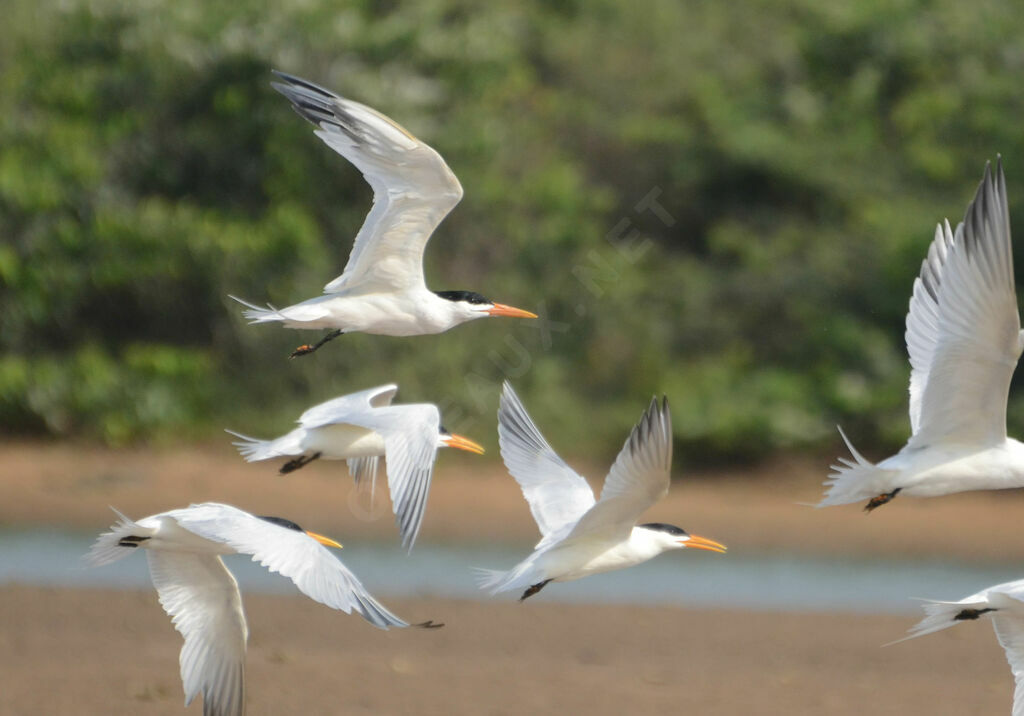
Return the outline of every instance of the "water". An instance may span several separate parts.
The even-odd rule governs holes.
[[[922,561],[841,560],[774,554],[715,554],[683,551],[665,554],[642,565],[573,582],[549,585],[538,599],[574,603],[672,605],[787,611],[831,611],[900,614],[919,614],[920,608],[911,598],[958,599],[993,584],[1024,578],[1024,568],[1018,565],[976,565]],[[336,553],[376,596],[430,596],[471,599],[492,598],[476,589],[471,567],[509,568],[528,553],[531,545],[442,544],[423,542],[409,556],[396,544],[353,544]],[[151,588],[144,556],[133,554],[118,562],[98,568],[86,567],[80,558],[92,544],[93,534],[34,529],[0,532],[0,584],[12,583],[74,587]],[[271,573],[244,557],[232,556],[225,559],[244,591],[288,594],[297,592],[290,580]],[[519,595],[503,594],[498,599],[513,600]]]

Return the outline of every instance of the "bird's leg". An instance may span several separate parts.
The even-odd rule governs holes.
[[[953,617],[955,621],[964,620],[976,620],[982,615],[989,612],[996,611],[998,610],[994,608],[984,608],[980,609],[966,608]]]
[[[548,579],[531,586],[525,590],[519,601],[523,601],[541,591],[552,579]]]
[[[313,461],[321,457],[322,453],[318,452],[310,456],[306,456],[302,455],[287,462],[280,468],[279,474],[286,474],[303,467]]]
[[[120,539],[118,543],[119,546],[137,548],[141,542],[142,542],[151,538],[148,536],[138,536],[130,535]]]
[[[313,345],[305,344],[297,348],[290,354],[290,358],[294,358],[310,354],[314,352],[326,343],[343,334],[343,332],[340,328],[327,333],[320,341]]]
[[[864,508],[864,512],[869,512],[889,502],[896,497],[902,489],[898,487],[888,493],[884,493],[870,499]]]

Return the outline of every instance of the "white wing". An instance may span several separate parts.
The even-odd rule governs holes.
[[[907,447],[921,447],[946,438],[962,443],[985,445],[998,444],[1006,438],[1005,419],[1009,383],[1021,352],[1020,324],[1015,291],[1004,173],[1000,162],[994,177],[989,165],[973,202],[968,207],[964,221],[950,237],[946,229],[936,236],[915,287],[907,323],[908,344],[913,370],[911,381],[911,421],[915,431]]]
[[[411,549],[421,528],[430,488],[438,444],[440,425],[440,415],[437,407],[431,404],[407,404],[370,409],[350,416],[347,422],[376,431],[384,438],[389,491],[403,546]]]
[[[542,535],[538,549],[551,539],[556,539],[566,532],[595,504],[594,495],[586,480],[570,468],[555,452],[544,438],[530,417],[510,384],[505,381],[498,411],[498,426],[500,450],[505,466],[520,486]]]
[[[667,495],[670,483],[672,448],[672,435],[671,416],[667,398],[663,398],[661,405],[653,398],[648,409],[634,428],[608,474],[599,500],[579,521],[566,538],[566,542],[581,537],[599,537],[617,541],[626,540],[641,514]]]
[[[388,384],[335,398],[310,408],[301,415],[297,422],[307,429],[311,429],[331,424],[350,422],[349,417],[355,414],[362,415],[372,408],[389,406],[398,389],[397,384]]]
[[[203,694],[203,714],[222,716],[240,716],[244,713],[245,697],[244,666],[246,642],[248,634],[237,583],[218,556],[165,550],[147,550],[150,572],[161,604],[184,639],[180,657],[180,669],[188,707],[198,692]]]
[[[1024,716],[1024,624],[1019,616],[996,611],[992,616],[993,625],[998,639],[1006,653],[1006,657],[1014,676],[1015,684],[1015,692],[1012,712],[1013,716]]]
[[[299,114],[320,128],[315,132],[325,143],[357,167],[374,190],[374,204],[357,236],[344,272],[325,286],[324,293],[336,293],[355,288],[391,290],[424,287],[422,257],[427,241],[437,226],[462,197],[463,191],[457,179],[437,152],[390,119],[369,107],[341,97],[306,80],[275,72],[285,83],[273,82],[273,86],[290,100]]]
[[[302,531],[272,523],[228,505],[213,503],[204,503],[168,513],[181,527],[207,539],[227,545],[237,552],[252,555],[253,559],[270,570],[290,578],[301,591],[313,600],[347,613],[356,612],[373,625],[383,628],[409,625],[375,600],[356,577],[327,549]]]

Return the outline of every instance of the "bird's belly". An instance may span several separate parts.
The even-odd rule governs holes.
[[[625,545],[616,545],[605,549],[598,548],[587,550],[585,554],[581,549],[574,554],[568,552],[564,554],[553,553],[550,562],[544,567],[548,574],[557,574],[553,581],[569,581],[587,576],[629,567],[647,560],[649,556],[636,554]]]
[[[405,336],[436,333],[444,330],[446,326],[435,323],[423,310],[424,301],[415,295],[403,293],[374,293],[370,294],[348,294],[323,296],[280,310],[288,319],[284,325],[295,328],[313,328],[340,329],[344,332],[364,332],[378,335]]]
[[[894,456],[907,458],[901,469],[902,475],[896,484],[901,485],[905,494],[924,497],[942,495],[965,491],[1024,487],[1024,462],[1012,451],[1002,446],[964,453],[942,452],[926,448],[917,456],[904,455]]]
[[[303,442],[303,447],[306,454],[320,453],[321,457],[327,459],[344,459],[379,456],[383,456],[385,452],[384,441],[380,434],[375,431],[349,424],[332,424],[308,430]]]

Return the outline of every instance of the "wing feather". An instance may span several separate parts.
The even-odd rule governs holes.
[[[586,480],[569,467],[550,446],[530,417],[510,384],[505,381],[498,411],[498,430],[501,455],[507,469],[520,485],[542,536],[538,548],[564,534],[595,504],[594,494]]]
[[[241,716],[245,709],[245,687],[244,672],[245,650],[248,633],[237,583],[218,556],[156,549],[147,551],[151,576],[161,604],[184,639],[180,657],[180,668],[187,707],[198,693],[203,693],[203,713],[220,716]]]
[[[937,233],[914,290],[907,322],[908,345],[913,370],[911,380],[911,422],[915,432],[907,447],[918,448],[943,439],[969,444],[988,445],[1001,443],[1006,438],[1005,419],[1009,383],[1021,351],[1020,324],[1015,291],[1005,181],[1000,161],[994,174],[987,164],[983,180],[960,225],[951,237],[947,227]]]
[[[463,192],[458,180],[438,153],[392,120],[369,107],[347,99],[303,79],[275,72],[283,82],[273,82],[272,86],[288,98],[300,115],[318,127],[316,136],[358,168],[374,190],[374,204],[356,238],[347,264],[342,274],[324,286],[324,293],[336,293],[356,288],[361,290],[424,287],[422,257],[426,244],[436,227],[459,201]]]

